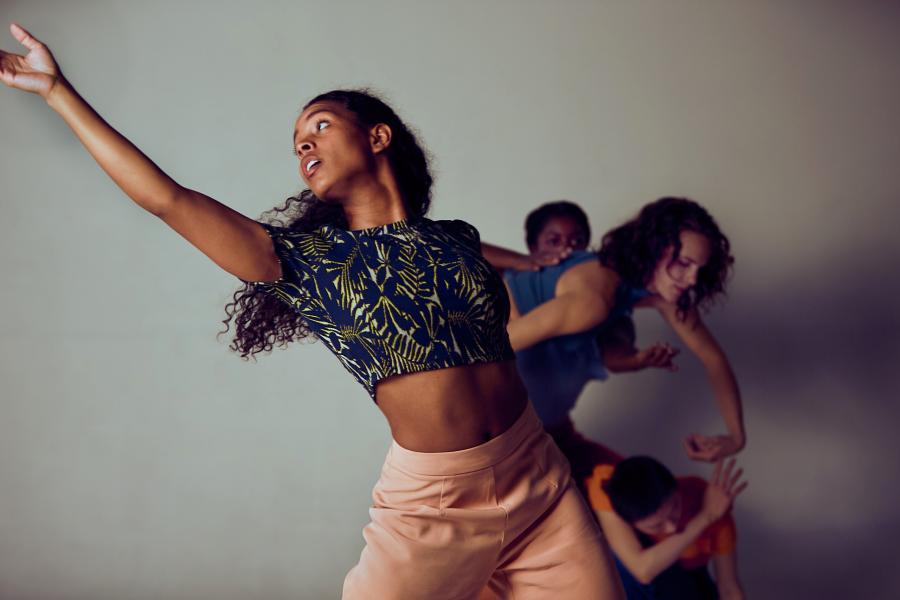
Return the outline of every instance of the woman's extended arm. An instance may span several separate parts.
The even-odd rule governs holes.
[[[100,117],[64,78],[48,48],[14,23],[9,30],[29,51],[25,57],[0,51],[0,77],[7,86],[38,94],[60,115],[100,166],[135,203],[160,218],[225,270],[247,281],[276,280],[280,275],[280,266],[265,230],[256,222],[204,195],[181,186],[167,175],[135,146]]]
[[[557,284],[554,298],[545,302],[517,319],[511,320],[507,328],[513,349],[517,351],[554,337],[586,331],[598,325],[604,321],[613,307],[616,289],[619,282],[618,276],[611,270],[603,266],[595,259],[575,266],[563,273]]]
[[[635,345],[636,338],[634,325],[631,316],[624,315],[605,326],[602,335],[597,338],[597,343],[601,351],[603,364],[610,373],[634,372],[648,368],[659,368],[674,372],[679,369],[673,360],[680,351],[664,342],[658,342],[642,350],[638,350]]]
[[[676,305],[658,300],[656,307],[680,338],[699,359],[705,368],[715,399],[730,435],[712,437],[693,434],[685,440],[686,449],[691,459],[713,461],[740,451],[746,443],[742,412],[742,404],[737,381],[726,355],[704,323],[696,310],[689,311],[683,319],[679,317]]]
[[[510,270],[525,271],[535,271],[545,266],[555,265],[572,253],[571,248],[566,247],[554,253],[546,253],[536,256],[521,253],[501,247],[482,242],[481,247],[482,256],[498,271]]]

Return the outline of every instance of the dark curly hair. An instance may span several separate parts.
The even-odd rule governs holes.
[[[730,274],[734,259],[730,252],[730,243],[711,216],[701,205],[687,198],[665,197],[645,206],[635,218],[605,234],[597,254],[602,264],[616,271],[626,284],[641,288],[648,284],[657,265],[669,246],[674,247],[672,261],[677,260],[681,250],[680,235],[682,231],[693,231],[706,237],[710,244],[710,259],[698,272],[696,284],[684,292],[677,300],[678,313],[682,319],[692,307],[707,308],[719,295],[724,294],[726,282]]]
[[[424,216],[428,211],[431,201],[432,177],[427,153],[418,142],[414,133],[385,102],[366,89],[351,90],[333,90],[317,96],[304,105],[303,110],[316,102],[333,102],[339,104],[352,113],[358,127],[369,128],[382,123],[391,128],[391,142],[385,151],[397,181],[408,216],[412,218]],[[224,329],[219,335],[227,333],[233,320],[234,336],[229,348],[246,358],[310,336],[311,330],[298,312],[260,289],[252,282],[245,282],[225,307]],[[307,188],[299,194],[288,198],[284,204],[265,212],[259,219],[266,223],[298,231],[312,231],[326,224],[345,229],[348,225],[341,204],[320,200]]]
[[[564,200],[560,200],[543,204],[529,213],[526,218],[525,224],[527,248],[531,249],[536,245],[538,236],[551,218],[564,217],[574,220],[584,231],[587,239],[591,238],[591,230],[587,216],[581,207],[574,203]]]

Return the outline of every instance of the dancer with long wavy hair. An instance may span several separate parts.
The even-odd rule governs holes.
[[[48,48],[16,24],[11,26],[12,35],[29,50],[25,56],[0,52],[0,78],[9,86],[40,95],[63,119],[107,174],[133,201],[166,223],[223,269],[246,282],[227,308],[226,324],[236,327],[233,348],[245,357],[311,335],[322,341],[369,393],[388,421],[394,439],[375,489],[362,555],[344,581],[343,598],[413,599],[530,598],[621,598],[622,590],[597,524],[572,482],[565,459],[541,427],[518,376],[506,329],[508,305],[502,282],[481,255],[478,232],[465,222],[427,220],[432,181],[425,154],[409,129],[385,103],[366,92],[341,90],[321,94],[306,104],[294,125],[293,138],[300,174],[308,189],[272,212],[266,224],[247,218],[205,195],[179,185],[107,123],[78,94],[62,74]]]

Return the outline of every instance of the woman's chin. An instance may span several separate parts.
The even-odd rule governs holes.
[[[677,290],[668,290],[661,295],[666,302],[673,304],[677,303],[681,295]]]

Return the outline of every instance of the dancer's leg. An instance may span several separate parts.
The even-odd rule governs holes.
[[[474,600],[486,586],[505,599],[555,598],[559,600],[621,598],[618,580],[597,526],[568,475],[568,466],[530,406],[508,431],[481,446],[457,452],[429,454],[410,452],[394,444],[373,495],[372,522],[363,530],[367,544],[356,567],[347,576],[344,586],[344,599],[366,598],[416,600]]]
[[[345,578],[342,598],[346,600],[369,599],[390,600],[474,600],[492,573],[501,544],[506,516],[493,497],[493,478],[490,468],[457,476],[429,475],[408,472],[389,454],[373,494],[374,505],[370,510],[371,521],[362,531],[366,542],[358,563]]]
[[[538,430],[509,460],[510,469],[497,469],[497,491],[501,504],[509,511],[509,521],[497,570],[492,576],[485,596],[521,600],[543,599],[566,600],[599,600],[625,598],[611,556],[598,525],[572,481],[566,459],[548,436]],[[514,477],[516,469],[523,469],[526,464],[536,466],[524,476]]]

